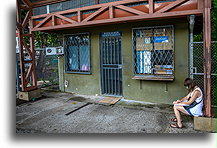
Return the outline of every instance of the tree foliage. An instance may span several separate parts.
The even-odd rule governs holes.
[[[62,35],[60,34],[49,33],[41,32],[37,32],[39,31],[35,32],[34,31],[35,47],[38,48],[42,48],[50,46],[50,47],[52,46],[53,47],[62,45]]]
[[[217,0],[212,0],[211,16],[211,40],[213,41],[217,41]],[[201,32],[197,34],[194,35],[194,41],[203,41],[203,30],[201,30]]]
[[[38,48],[42,48],[50,46],[54,47],[55,46],[61,46],[62,44],[62,35],[60,34],[51,33],[41,32],[35,31],[34,34],[34,39],[35,47]],[[21,10],[20,12],[21,16],[21,20],[23,21],[27,13],[27,11],[22,9]],[[24,37],[24,38],[28,46],[30,43],[30,38],[27,36]],[[24,33],[28,34],[29,32],[28,23],[25,29],[24,28]]]

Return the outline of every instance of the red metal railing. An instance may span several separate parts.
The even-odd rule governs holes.
[[[33,22],[33,28],[30,29],[33,31],[54,30],[55,29],[71,28],[89,26],[101,24],[108,24],[122,22],[126,22],[138,20],[152,19],[161,18],[178,17],[190,15],[192,14],[201,15],[203,14],[203,1],[199,0],[177,0],[173,2],[154,3],[154,0],[125,0],[123,1],[119,1],[101,4],[89,6],[62,11],[46,14],[36,16],[32,16],[31,18]],[[129,7],[128,4],[133,4],[140,3],[143,2],[148,2],[147,4]],[[76,16],[69,17],[65,17],[64,14],[76,13]],[[93,10],[96,12],[88,14],[83,14],[83,12],[88,10]],[[36,19],[43,19],[39,21]]]

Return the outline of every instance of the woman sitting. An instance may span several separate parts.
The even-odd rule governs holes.
[[[173,128],[182,128],[182,119],[180,113],[181,112],[188,115],[195,116],[203,116],[202,107],[203,109],[203,94],[200,88],[199,88],[194,80],[190,78],[186,78],[184,82],[184,86],[188,89],[188,95],[181,99],[173,102],[174,106],[174,111],[176,118],[170,120],[177,123],[169,125]]]

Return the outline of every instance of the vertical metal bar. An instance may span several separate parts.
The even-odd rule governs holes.
[[[112,64],[112,55],[111,42],[111,38],[109,38],[108,46],[109,48],[109,64]]]
[[[115,68],[111,68],[111,94],[114,94],[113,89],[113,69]]]
[[[120,41],[120,47],[119,45],[120,51],[120,58],[121,62],[120,75],[119,81],[120,85],[120,95],[122,95],[123,88],[122,75],[122,63],[123,65],[122,60],[122,43],[121,36],[119,37]]]
[[[117,51],[118,62],[118,66],[120,64],[119,55],[120,54],[119,51],[119,38],[117,38],[117,46],[116,44],[117,49],[116,47]]]
[[[115,46],[115,40],[116,38],[114,36],[113,41],[113,45],[112,43],[113,47],[113,64],[116,64],[116,56],[115,58],[116,54],[115,51],[116,53]]]
[[[117,68],[115,68],[114,73],[114,88],[116,96],[117,94],[117,89],[116,84],[117,86],[117,80],[116,76]]]
[[[118,94],[120,95],[121,94],[120,91],[120,67],[118,67],[118,75],[117,73],[118,77],[117,75],[118,81]],[[120,62],[120,58],[119,60],[120,56],[120,50],[119,46],[120,48],[119,41],[119,37],[116,39],[118,40],[117,44],[118,58],[118,62],[119,66],[121,63]]]
[[[101,69],[102,73],[101,71],[102,84],[102,94],[106,93],[105,92],[106,88],[105,82],[106,84],[105,75],[104,77],[105,73],[105,69],[103,68]]]
[[[120,60],[120,50],[119,46],[120,48],[119,43],[119,37],[117,37],[117,50],[118,54],[117,52],[118,62],[118,66],[119,64],[118,68],[118,72],[117,70],[118,74],[117,72],[118,86],[118,94],[120,95],[121,94],[120,91],[120,67],[119,67],[121,63]]]
[[[120,54],[119,52],[120,58],[119,56],[120,60],[120,64],[122,65],[122,41],[120,36],[119,39],[119,48],[120,52],[119,50]]]
[[[109,57],[108,54],[109,56],[108,43],[108,38],[106,38],[106,54],[107,60],[106,64],[109,64]]]
[[[109,92],[108,91],[108,79],[107,70],[104,66],[104,72],[106,72],[102,75],[104,75],[105,82],[104,86],[105,84],[104,88],[105,86],[105,93]],[[105,63],[104,64],[108,63],[107,62],[107,58],[106,51],[107,51],[106,44],[106,42],[107,44],[106,39],[104,39],[104,51],[103,51],[105,55]]]
[[[114,59],[114,37],[112,37],[111,40],[111,55],[112,59],[111,57],[112,63],[113,64],[115,64]]]
[[[104,81],[103,76],[103,67],[102,69],[103,61],[103,55],[102,57],[103,53],[102,51],[103,47],[103,41],[101,37],[101,35],[99,39],[100,51],[100,73],[101,85],[101,89],[102,95],[104,90],[103,85]]]
[[[119,67],[117,72],[118,72],[117,76],[118,80],[118,93],[120,96],[120,68]]]
[[[109,49],[109,63],[112,64],[112,49],[111,46],[112,48],[111,42],[112,44],[111,40],[111,36],[109,39],[108,45]],[[109,76],[110,80],[110,84],[109,89],[110,94],[112,94],[112,69],[110,66],[109,70],[110,78]]]
[[[110,74],[110,70],[111,69],[107,68],[108,74],[107,72],[108,76],[108,88],[107,86],[108,92],[106,93],[110,94],[111,93],[110,89],[111,91],[110,87],[111,83],[110,82],[111,79],[109,78],[111,77]]]
[[[103,67],[103,73],[102,76],[104,80],[104,84],[103,85],[104,85],[104,93],[106,93],[107,92],[107,72],[106,72],[106,69]],[[103,43],[104,43],[103,49],[102,49],[103,55],[104,55],[104,59],[105,59],[105,61],[104,64],[106,64],[106,54],[105,54],[105,50],[107,49],[105,47],[106,47],[106,39],[105,38],[103,39]],[[102,65],[103,66],[103,65]]]
[[[106,64],[106,54],[105,49],[106,51],[105,44],[105,38],[100,39],[102,40],[103,44],[102,51],[102,55],[101,55],[103,58],[103,63],[101,64]]]
[[[114,64],[117,64],[116,53],[116,38],[114,38]]]
[[[114,52],[114,48],[113,47],[114,43],[113,40],[114,42],[114,37],[111,38],[111,44],[110,42],[111,48],[111,62],[113,66],[111,69],[111,74],[112,88],[111,86],[112,90],[112,94],[116,93],[114,91],[114,73],[113,75],[115,63],[114,62],[114,55],[113,57]]]
[[[106,68],[107,72],[107,92],[105,93],[109,94],[111,92],[109,91],[110,85],[110,79],[109,70],[110,69]],[[109,46],[108,48],[109,41],[107,37],[106,39],[106,50],[107,48],[106,55],[107,53],[106,57],[107,55],[107,63],[105,64],[109,64]]]
[[[117,94],[117,90],[116,86],[117,84],[117,80],[116,76],[117,68],[115,68],[114,73],[114,88],[116,96]],[[115,65],[119,66],[117,65],[116,54],[116,38],[114,38],[114,57],[115,63],[114,61]]]
[[[190,28],[189,26],[190,30],[190,36],[189,51],[190,65],[190,78],[194,79],[193,78],[193,44],[194,46],[193,41],[193,32],[195,20],[195,15],[192,15],[188,18],[190,18],[189,24]]]
[[[107,56],[106,60],[107,60],[106,64],[109,64],[109,60],[108,51],[109,53],[108,48],[108,38],[106,38],[106,58]]]
[[[105,92],[103,92],[107,94],[108,92],[108,80],[107,69],[105,67],[104,70],[105,74],[104,72],[105,82]]]

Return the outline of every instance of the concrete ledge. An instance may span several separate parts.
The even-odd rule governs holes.
[[[194,129],[197,130],[211,132],[215,132],[216,134],[216,127],[217,125],[216,126],[217,121],[216,123],[217,119],[216,118],[204,117],[194,117]]]
[[[40,98],[42,96],[41,93],[41,89],[37,89],[27,92],[20,92],[22,91],[18,92],[19,96],[19,99],[22,100],[29,101],[33,99],[34,98]]]

